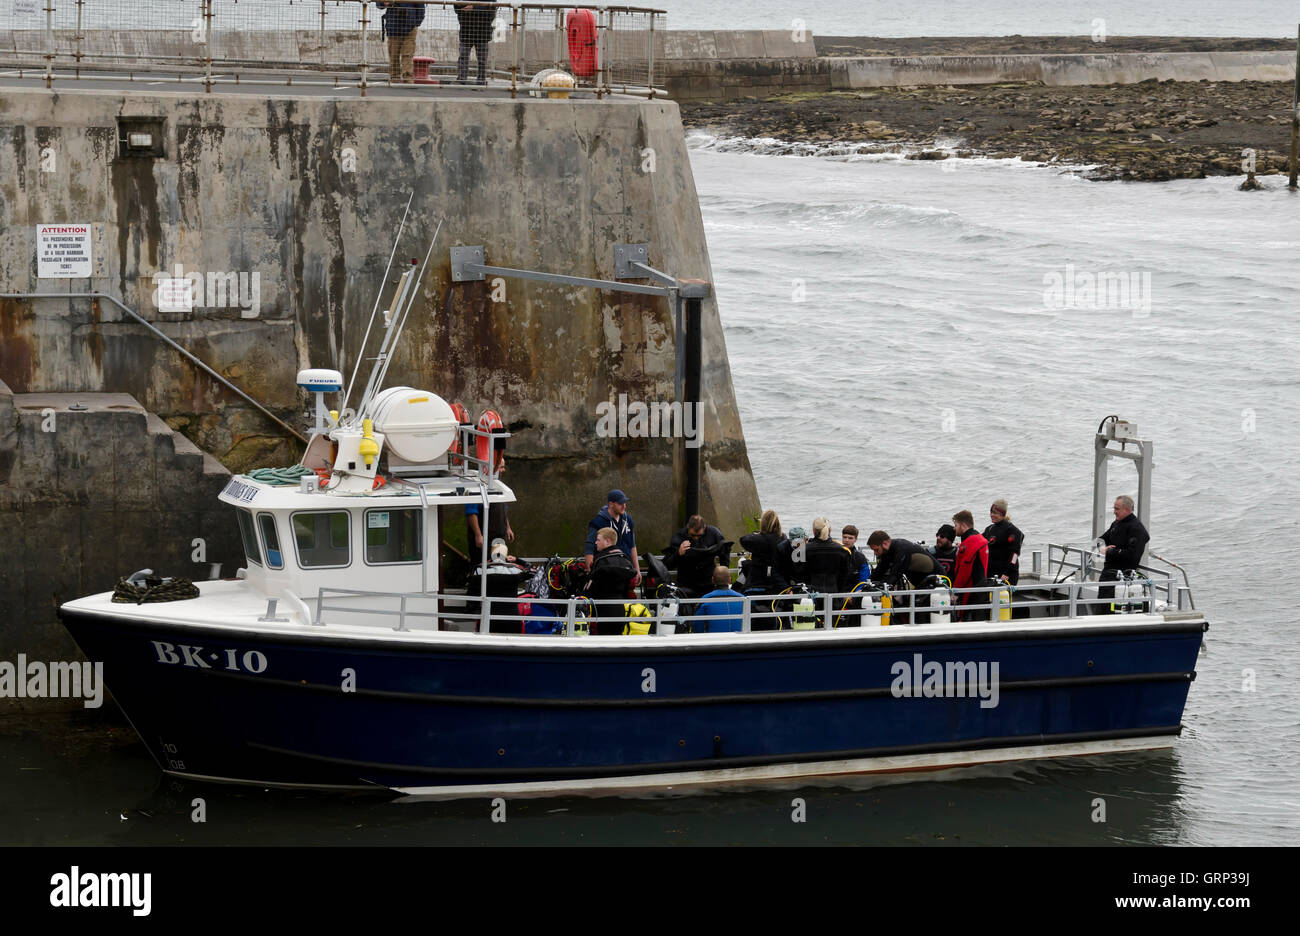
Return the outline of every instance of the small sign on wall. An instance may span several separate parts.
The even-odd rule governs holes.
[[[12,8],[15,18],[26,16],[33,17],[39,15],[39,0],[12,0]]]
[[[46,224],[37,226],[38,278],[92,278],[93,263],[90,224]]]

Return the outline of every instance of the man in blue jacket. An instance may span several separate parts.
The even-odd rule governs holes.
[[[376,2],[377,7],[385,10],[382,19],[382,33],[388,40],[390,68],[390,83],[412,83],[414,71],[413,63],[416,44],[416,33],[425,16],[425,4],[386,2]]]
[[[712,582],[714,589],[703,596],[695,612],[697,616],[693,624],[693,633],[701,633],[740,632],[743,628],[743,613],[744,603],[742,594],[732,589],[729,569],[719,565],[713,572]],[[731,598],[736,600],[710,602],[706,599],[720,599]]]
[[[607,496],[607,503],[590,522],[585,547],[585,560],[588,571],[592,568],[593,557],[597,550],[597,536],[603,528],[613,528],[618,537],[616,545],[622,553],[630,558],[637,573],[632,582],[633,586],[640,585],[641,577],[632,520],[627,511],[628,496],[620,489],[612,489]]]

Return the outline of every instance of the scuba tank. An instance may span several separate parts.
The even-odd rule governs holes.
[[[811,630],[816,628],[816,604],[813,595],[805,591],[795,603],[793,609],[794,613],[790,620],[791,629],[798,630]]]
[[[1117,610],[1123,613],[1144,613],[1146,609],[1146,600],[1147,582],[1139,577],[1135,571],[1125,571],[1119,584],[1115,588],[1117,602],[1112,603],[1112,610]]]
[[[951,590],[951,581],[946,576],[934,575],[922,582],[922,588],[934,590],[929,597],[929,621],[933,624],[950,624],[952,619],[951,610],[953,602],[953,596]]]
[[[1010,587],[1005,583],[999,581],[995,588],[997,596],[997,614],[994,618],[991,611],[991,620],[1004,621],[1010,621],[1012,618],[1012,593]]]
[[[807,630],[816,628],[816,607],[815,596],[804,583],[797,583],[786,590],[782,595],[790,594],[790,611],[783,611],[778,623],[778,629]]]
[[[586,604],[580,603],[575,605],[574,619],[565,622],[564,626],[566,636],[570,635],[584,637],[590,635],[590,627],[587,619],[591,604],[589,600],[581,599]]]
[[[662,601],[659,608],[659,617],[657,623],[657,633],[661,635],[673,635],[676,631],[679,608],[679,600],[675,593]]]

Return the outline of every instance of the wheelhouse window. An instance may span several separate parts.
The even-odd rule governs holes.
[[[283,569],[283,560],[278,538],[278,534],[273,515],[266,513],[260,513],[257,518],[268,567],[275,569]]]
[[[420,509],[373,509],[365,511],[366,525],[366,546],[365,561],[369,564],[417,563],[422,559],[421,513]]]
[[[237,508],[237,514],[243,546],[247,560],[251,563],[257,565],[262,565],[262,559],[251,513],[245,509]]]
[[[299,563],[302,568],[342,567],[350,564],[349,528],[349,515],[347,511],[329,512],[296,513],[291,517]]]

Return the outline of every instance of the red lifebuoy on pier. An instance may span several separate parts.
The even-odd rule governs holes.
[[[574,75],[584,78],[594,77],[599,65],[598,58],[596,21],[593,11],[589,9],[575,9],[568,12],[566,20],[570,66]]]

